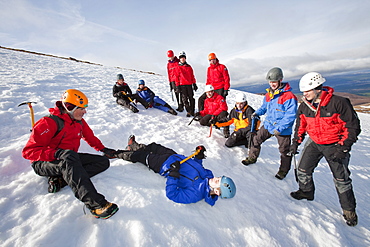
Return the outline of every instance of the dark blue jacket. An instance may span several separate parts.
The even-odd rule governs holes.
[[[186,158],[185,156],[177,154],[170,156],[163,164],[159,174],[167,178],[166,187],[166,196],[171,200],[178,203],[188,204],[197,202],[203,199],[212,206],[214,205],[218,198],[217,194],[212,196],[210,194],[210,188],[208,184],[208,180],[214,177],[212,172],[210,170],[203,168],[202,161],[194,158],[188,160],[181,165],[180,170],[181,178],[175,178],[167,175],[170,172],[167,172],[171,164],[176,161],[180,161]]]

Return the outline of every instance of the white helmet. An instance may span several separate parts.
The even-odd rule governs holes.
[[[311,90],[321,85],[326,81],[325,78],[323,78],[321,74],[316,72],[310,72],[306,74],[300,79],[299,85],[300,91],[303,92]]]
[[[211,85],[206,85],[204,89],[205,92],[212,91],[214,90],[214,87]]]
[[[246,93],[241,93],[243,92],[239,93],[236,95],[235,102],[239,102],[237,103],[243,102],[247,102],[247,98],[245,94]]]
[[[185,51],[181,51],[179,54],[179,58],[184,57],[186,58],[186,54]]]

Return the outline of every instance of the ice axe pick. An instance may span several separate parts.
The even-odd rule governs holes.
[[[35,122],[34,119],[34,111],[32,105],[32,103],[37,104],[37,102],[22,102],[24,103],[20,103],[18,106],[18,107],[24,105],[26,105],[27,104],[29,108],[30,112],[31,122],[31,127],[33,128]]]

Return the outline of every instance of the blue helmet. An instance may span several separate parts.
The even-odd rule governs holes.
[[[235,184],[231,178],[224,176],[222,176],[220,184],[221,193],[220,197],[223,199],[233,198],[235,196],[236,192],[236,188]]]
[[[145,84],[144,80],[139,80],[139,84],[137,85],[145,85]]]

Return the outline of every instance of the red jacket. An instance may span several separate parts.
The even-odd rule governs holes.
[[[206,84],[209,85],[209,84],[213,86],[215,90],[223,88],[225,90],[229,90],[230,86],[230,79],[228,71],[225,65],[221,64],[220,64],[217,59],[217,63],[213,65],[212,63],[208,68],[207,73],[207,80]]]
[[[320,98],[321,100],[317,108],[309,102],[303,98],[303,103],[300,104],[297,113],[297,119],[294,139],[300,144],[303,140],[307,132],[311,139],[318,144],[330,144],[337,143],[350,147],[355,143],[360,132],[360,122],[357,115],[348,99],[339,96],[333,95],[334,89],[330,87],[323,87],[322,93]]]
[[[85,140],[89,145],[98,151],[102,150],[104,146],[101,142],[95,135],[84,119],[81,121],[72,120],[68,114],[62,114],[58,106],[62,102],[58,101],[55,108],[50,108],[49,112],[53,115],[57,116],[64,120],[64,128],[54,137],[58,129],[56,121],[49,117],[44,117],[35,123],[30,137],[26,145],[22,151],[22,156],[26,159],[33,161],[53,161],[57,159],[53,156],[58,149],[66,149],[78,152],[81,138]]]
[[[218,115],[223,111],[227,111],[228,109],[228,107],[224,98],[220,95],[216,93],[214,93],[214,95],[210,98],[207,97],[204,102],[204,110],[203,110],[200,112],[201,116],[210,115]]]
[[[168,61],[167,65],[167,69],[169,82],[175,82],[176,75],[175,70],[176,72],[176,67],[178,66],[179,60],[176,56],[173,61]]]
[[[188,64],[187,63],[183,64],[179,63],[177,67],[176,68],[176,73],[175,82],[176,86],[185,85],[191,85],[196,83],[192,67]]]

